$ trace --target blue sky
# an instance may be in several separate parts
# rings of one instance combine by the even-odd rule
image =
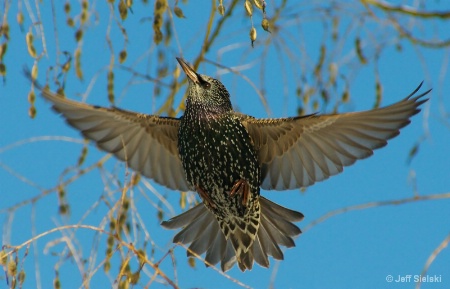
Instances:
[[[413,288],[414,282],[386,282],[386,276],[404,276],[420,274],[429,256],[449,235],[450,219],[449,124],[444,115],[450,108],[450,77],[447,70],[450,50],[415,47],[406,39],[397,41],[391,24],[373,21],[362,21],[354,15],[364,9],[360,4],[341,5],[330,15],[350,15],[340,19],[337,42],[326,39],[330,30],[323,22],[322,10],[329,4],[308,4],[291,4],[279,21],[280,31],[269,34],[258,28],[262,13],[256,12],[253,20],[258,31],[258,40],[252,50],[248,36],[250,21],[240,7],[205,57],[209,60],[237,69],[259,89],[265,90],[272,117],[295,115],[300,101],[295,95],[296,89],[317,84],[311,76],[324,38],[328,49],[326,64],[335,63],[343,77],[338,77],[335,94],[330,94],[329,104],[319,108],[320,113],[331,112],[338,101],[346,82],[350,83],[350,102],[337,105],[340,112],[371,109],[375,101],[374,80],[376,70],[383,87],[383,107],[404,98],[424,79],[423,91],[433,87],[430,99],[401,134],[373,156],[345,169],[343,173],[311,187],[304,191],[275,192],[261,191],[267,198],[303,213],[306,218],[297,225],[307,229],[296,241],[296,247],[285,251],[285,261],[271,261],[270,270],[255,265],[253,271],[242,273],[235,267],[224,276],[197,261],[195,269],[189,266],[182,247],[175,247],[176,277],[181,288],[239,288],[230,278],[255,288]],[[11,214],[7,209],[36,196],[75,175],[73,170],[63,175],[64,168],[75,166],[84,142],[77,132],[65,124],[39,96],[36,101],[37,117],[29,119],[27,95],[31,86],[22,73],[23,66],[31,67],[33,63],[27,52],[24,39],[31,21],[25,16],[24,32],[15,24],[16,6],[11,6],[8,18],[12,35],[6,58],[8,75],[0,87],[1,127],[0,150],[0,219],[2,226],[2,244],[17,245],[38,234],[62,225],[84,224],[100,227],[109,209],[101,200],[102,196],[117,201],[121,193],[115,179],[123,183],[130,179],[123,164],[110,157],[102,170],[95,170],[81,177],[66,188],[71,211],[69,218],[58,215],[58,200],[54,191],[33,203],[19,206]],[[209,3],[202,8],[191,2],[181,6],[187,19],[174,19],[173,23],[180,46],[174,43],[167,47],[153,45],[151,22],[139,21],[153,14],[153,7],[138,3],[123,24],[129,36],[127,65],[156,78],[158,50],[164,52],[172,69],[176,67],[175,56],[182,56],[191,63],[198,56],[210,10]],[[111,54],[104,36],[110,14],[102,0],[94,8],[98,13],[98,22],[92,20],[84,38],[82,64],[85,81],[76,80],[72,67],[66,82],[66,96],[81,101],[80,95],[87,96],[87,103],[107,106],[106,73]],[[72,239],[85,258],[96,256],[92,266],[97,266],[104,258],[106,237],[97,240],[94,231],[78,229],[72,237],[73,231],[58,231],[39,239],[22,263],[27,273],[26,288],[36,288],[35,260],[38,264],[42,289],[51,286],[59,254],[64,251],[65,237]],[[161,106],[168,91],[164,87],[161,96],[153,97],[154,83],[136,77],[116,68],[115,87],[117,107],[153,114]],[[154,205],[160,202],[155,194],[143,184],[128,192],[133,198],[135,208],[146,227],[148,242],[155,245],[154,262],[158,262],[172,246],[171,241],[175,232],[161,229]],[[229,89],[235,109],[257,117],[269,116],[254,89],[244,78],[207,64],[199,66],[198,72],[218,77]],[[428,39],[445,39],[448,23],[431,20],[416,22],[393,13],[394,18],[412,30],[416,36]],[[41,8],[46,35],[48,54],[39,61],[39,82],[45,82],[46,69],[54,64],[56,54],[50,6],[42,3]],[[429,268],[427,276],[441,276],[441,283],[424,283],[421,288],[446,288],[450,286],[449,251],[445,248]],[[372,207],[339,214],[311,227],[312,222],[334,210],[376,202],[386,202],[412,198],[415,193],[421,196],[442,196],[438,199]],[[74,52],[73,30],[66,27],[62,7],[56,7],[60,49]],[[80,288],[80,274],[75,262],[65,261],[59,270],[63,288]],[[167,198],[172,208],[164,207],[166,219],[181,212],[178,192],[168,190],[149,180],[149,186]],[[360,65],[354,51],[354,36],[363,39],[363,50],[370,59],[383,46],[377,64]],[[111,287],[111,282],[100,269],[92,279],[91,288]],[[83,169],[100,160],[105,154],[91,145]],[[111,38],[116,55],[124,46],[117,29],[112,29]],[[160,266],[171,278],[175,278],[172,261],[167,256]],[[144,286],[150,281],[152,269],[146,268],[139,285]],[[408,163],[408,152],[420,140],[418,154]],[[128,241],[141,243],[145,236],[142,229]],[[438,3],[423,9],[449,10],[448,4]],[[185,90],[184,86],[176,96],[175,106],[181,101]],[[114,279],[118,266],[116,257],[110,278]],[[374,8],[377,16],[384,20],[387,15]],[[268,0],[268,17],[275,13]],[[161,82],[171,83],[170,72]],[[319,93],[310,97],[321,102]],[[167,288],[160,284],[153,284],[153,288]],[[306,106],[306,112],[315,112],[312,107]],[[18,252],[21,260],[25,253],[23,249]],[[74,16],[79,8],[73,4]],[[37,40],[38,53],[43,50]],[[262,83],[261,66],[265,68]],[[270,39],[268,47],[262,44]]]

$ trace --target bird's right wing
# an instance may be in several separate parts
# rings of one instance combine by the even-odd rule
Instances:
[[[125,161],[129,167],[147,177],[171,189],[187,191],[189,188],[178,152],[177,144],[179,123],[179,119],[136,113],[116,108],[103,108],[69,100],[53,93],[46,89],[42,89],[43,97],[53,104],[53,109],[62,114],[70,125],[79,130],[87,138],[93,141],[103,150],[111,153],[121,160]]]
[[[273,119],[258,119],[239,115],[253,142],[262,168],[262,181],[261,188],[269,190],[282,190],[306,187],[314,183],[325,179],[342,171],[344,166],[349,166],[359,159],[365,158],[372,155],[374,149],[385,146],[388,140],[399,134],[399,129],[410,123],[409,118],[420,111],[419,106],[427,100],[422,99],[429,91],[413,97],[420,87],[420,85],[410,96],[390,106],[361,112],[326,115],[312,115],[301,117]]]

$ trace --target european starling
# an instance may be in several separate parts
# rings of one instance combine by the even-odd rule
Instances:
[[[162,223],[163,227],[170,229],[183,228],[172,241],[189,245],[188,255],[204,255],[207,265],[216,265],[220,260],[222,271],[229,270],[237,262],[241,270],[251,269],[254,261],[265,267],[269,266],[268,256],[282,260],[283,254],[279,246],[291,247],[296,246],[292,238],[302,233],[294,223],[303,220],[303,215],[276,204],[260,195],[260,188],[267,190],[284,190],[306,187],[341,172],[343,168],[371,155],[374,149],[386,146],[387,140],[399,135],[399,129],[410,123],[409,118],[421,111],[418,107],[428,99],[422,99],[429,91],[414,97],[420,86],[406,98],[390,106],[362,112],[324,115],[313,115],[272,119],[259,119],[235,112],[232,107],[228,91],[219,80],[197,73],[182,59],[176,58],[189,79],[185,114],[179,118],[164,117],[137,113],[115,108],[103,108],[65,99],[47,90],[42,90],[44,97],[52,103],[55,110],[63,114],[69,124],[82,132],[85,137],[94,141],[100,148],[127,162],[129,167],[171,189],[183,191],[191,190],[197,192],[203,202],[182,214]]]

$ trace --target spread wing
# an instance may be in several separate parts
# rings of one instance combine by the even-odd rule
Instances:
[[[417,96],[413,96],[421,86],[403,100],[387,107],[362,112],[326,115],[311,115],[302,117],[273,119],[257,119],[247,116],[240,116],[254,143],[262,168],[262,181],[261,188],[269,190],[283,190],[309,186],[338,173],[342,172],[344,166],[349,166],[359,159],[365,158],[373,154],[373,150],[385,146],[388,140],[399,134],[399,129],[410,123],[410,117],[420,112],[419,106],[428,99],[420,99],[431,90]]]
[[[127,111],[116,108],[103,108],[69,100],[52,93],[47,89],[42,89],[43,96],[53,104],[53,109],[62,114],[70,125],[79,130],[87,138],[93,141],[103,150],[111,153],[121,160],[125,161],[129,167],[147,177],[167,187],[172,189],[185,191],[189,189],[177,148],[179,121],[178,119],[141,114]]]

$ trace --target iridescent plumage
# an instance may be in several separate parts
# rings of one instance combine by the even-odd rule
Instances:
[[[205,259],[210,266],[221,262],[221,269],[227,271],[237,262],[241,270],[251,269],[255,260],[260,266],[269,267],[269,256],[282,260],[283,254],[279,246],[291,247],[295,246],[293,238],[302,232],[294,223],[303,219],[303,214],[282,207],[260,196],[260,188],[268,190],[283,190],[306,187],[341,172],[343,168],[371,155],[375,149],[385,146],[388,140],[399,134],[399,130],[410,122],[409,118],[420,111],[418,107],[427,100],[421,98],[430,91],[414,96],[420,86],[406,98],[390,106],[362,112],[272,119],[258,119],[235,112],[232,107],[228,92],[221,82],[208,76],[197,73],[181,59],[178,60],[189,80],[185,114],[179,118],[163,117],[136,113],[115,108],[103,108],[65,99],[47,90],[42,90],[43,96],[52,103],[55,110],[63,114],[69,124],[82,132],[85,137],[94,141],[102,149],[112,153],[133,169],[169,188],[182,191],[191,190],[198,192],[204,202],[161,224],[167,229],[183,229],[174,237],[174,241],[189,245],[188,256],[193,252],[199,255],[206,253]]]

